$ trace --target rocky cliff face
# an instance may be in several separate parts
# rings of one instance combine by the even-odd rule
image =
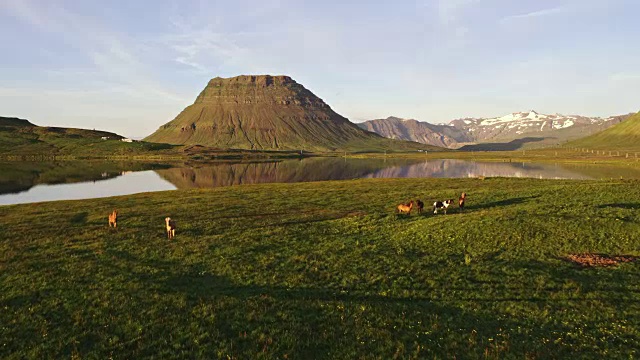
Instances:
[[[373,120],[359,124],[360,127],[368,131],[374,132],[384,137],[401,140],[412,141],[447,148],[457,148],[459,143],[465,143],[473,141],[466,131],[451,126],[432,124],[411,119],[402,119],[395,117],[388,117],[390,118]]]
[[[224,148],[251,149],[296,150],[301,149],[309,151],[332,150],[343,147],[350,142],[360,142],[372,139],[380,139],[378,135],[364,131],[332,110],[326,103],[289,77],[263,75],[259,76],[241,76],[230,78],[215,78],[211,80],[192,105],[188,106],[173,120],[163,126],[144,140],[174,144],[196,144]]]

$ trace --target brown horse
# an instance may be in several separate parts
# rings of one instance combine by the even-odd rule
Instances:
[[[467,194],[463,192],[459,198],[459,207],[460,211],[462,211],[464,210],[466,195]]]
[[[414,202],[412,201],[411,201],[407,204],[401,204],[397,206],[397,212],[400,214],[405,213],[410,214],[411,210],[412,210]]]
[[[112,213],[109,214],[108,219],[109,227],[113,226],[115,229],[117,226],[117,210],[114,209]]]
[[[168,239],[173,239],[175,236],[176,226],[176,222],[169,217],[167,217],[166,219],[165,217],[166,229]]]

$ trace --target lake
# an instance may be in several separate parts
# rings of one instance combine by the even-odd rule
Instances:
[[[488,177],[519,177],[549,179],[574,179],[629,178],[640,179],[640,169],[614,166],[539,163],[482,162],[449,159],[433,160],[313,158],[290,160],[258,162],[223,162],[189,165],[125,162],[64,162],[28,163],[10,162],[0,163],[0,205],[62,200],[94,198],[166,190],[231,186],[247,184],[321,181],[366,178],[459,178],[483,176]]]

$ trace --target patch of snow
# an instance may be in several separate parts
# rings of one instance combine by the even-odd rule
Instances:
[[[518,114],[509,114],[498,118],[495,118],[485,119],[478,125],[483,126],[489,126],[501,123],[510,122],[515,120],[521,118]]]
[[[561,129],[570,127],[574,125],[574,121],[570,120],[568,120],[563,123],[562,123],[558,121],[556,122],[555,120],[553,123],[553,128],[556,129]]]
[[[496,119],[496,120],[503,121],[511,121],[515,119],[515,114],[509,114],[502,117]]]

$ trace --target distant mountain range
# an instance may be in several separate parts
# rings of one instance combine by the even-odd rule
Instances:
[[[467,118],[453,120],[446,125],[423,122],[412,119],[402,119],[395,117],[367,121],[359,124],[361,128],[389,138],[414,141],[432,145],[453,148],[462,148],[466,150],[514,150],[525,147],[540,147],[559,144],[593,134],[619,123],[631,115],[612,116],[607,118],[581,116],[577,115],[545,115],[532,110],[525,112],[518,112],[495,118]]]

